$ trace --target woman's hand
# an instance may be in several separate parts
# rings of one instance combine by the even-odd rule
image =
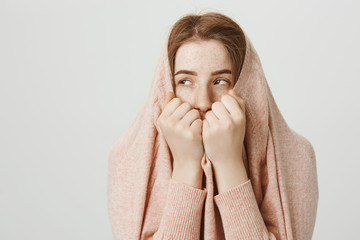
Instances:
[[[239,163],[243,164],[242,159],[242,151],[245,134],[246,121],[245,112],[245,104],[244,100],[237,96],[232,88],[228,93],[222,96],[221,101],[213,103],[212,110],[207,112],[203,121],[203,127],[202,131],[203,137],[203,141],[206,154],[215,166],[234,166],[234,163],[239,164]]]
[[[173,156],[174,162],[173,177],[195,187],[201,188],[202,182],[202,173],[201,160],[204,154],[204,149],[202,141],[202,121],[200,117],[200,113],[195,109],[187,102],[182,102],[179,98],[175,97],[173,92],[169,92],[166,97],[165,102],[162,108],[162,112],[157,121],[160,128],[163,133]]]

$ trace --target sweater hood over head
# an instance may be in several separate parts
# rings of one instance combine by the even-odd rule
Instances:
[[[261,223],[254,224],[254,228],[259,229],[241,230],[240,236],[249,237],[258,234],[264,239],[311,239],[315,223],[318,198],[318,190],[315,153],[311,143],[304,137],[290,128],[284,119],[274,99],[268,84],[258,55],[244,30],[246,42],[246,49],[244,61],[239,77],[234,87],[235,92],[246,102],[246,130],[243,151],[243,159],[248,173],[250,190],[254,198],[254,205],[257,209],[253,215],[262,217]],[[157,120],[161,113],[161,107],[169,90],[174,92],[167,53],[167,41],[165,41],[153,76],[149,94],[146,101],[128,128],[112,147],[109,155],[108,168],[108,211],[112,229],[115,239],[151,239],[160,227],[161,220],[166,205],[167,195],[172,174],[172,159],[170,150],[160,129],[157,125]],[[221,201],[227,194],[214,196],[214,182],[211,162],[204,153],[202,161],[204,176],[205,205],[202,212],[201,233],[201,239],[224,239],[224,227],[216,203]],[[243,220],[238,221],[235,225],[250,224],[252,220],[245,216]]]

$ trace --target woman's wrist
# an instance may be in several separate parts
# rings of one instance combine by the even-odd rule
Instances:
[[[237,186],[245,182],[249,179],[243,162],[242,159],[241,160],[224,162],[223,164],[213,164],[214,174],[217,186],[218,192],[219,194]]]
[[[174,179],[182,182],[186,184],[194,187],[200,189],[202,189],[202,184],[203,170],[200,163],[195,165],[193,164],[188,163],[176,164],[176,161],[174,161],[174,165],[172,175],[172,179]]]

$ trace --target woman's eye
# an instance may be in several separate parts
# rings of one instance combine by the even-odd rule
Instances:
[[[186,85],[189,85],[187,84],[182,84],[182,83],[190,80],[183,80],[179,81],[179,84]]]
[[[225,84],[229,83],[225,80],[219,79],[215,81],[215,83],[219,81],[221,81],[225,82]],[[222,85],[223,85],[223,84],[222,83]]]

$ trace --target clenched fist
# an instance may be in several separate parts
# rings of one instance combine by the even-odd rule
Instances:
[[[212,110],[207,112],[203,121],[203,127],[202,131],[203,137],[203,142],[206,154],[214,165],[223,165],[228,164],[229,167],[235,162],[242,162],[242,150],[245,134],[246,121],[245,112],[245,101],[235,94],[234,90],[231,89],[228,94],[223,95],[220,102],[214,102],[212,105]]]
[[[185,166],[199,167],[201,170],[201,160],[204,153],[204,149],[202,141],[202,122],[198,110],[192,108],[190,104],[186,102],[182,102],[179,98],[175,97],[174,92],[169,92],[166,97],[162,112],[157,121],[161,129],[168,144],[174,159],[174,165],[179,166]]]

